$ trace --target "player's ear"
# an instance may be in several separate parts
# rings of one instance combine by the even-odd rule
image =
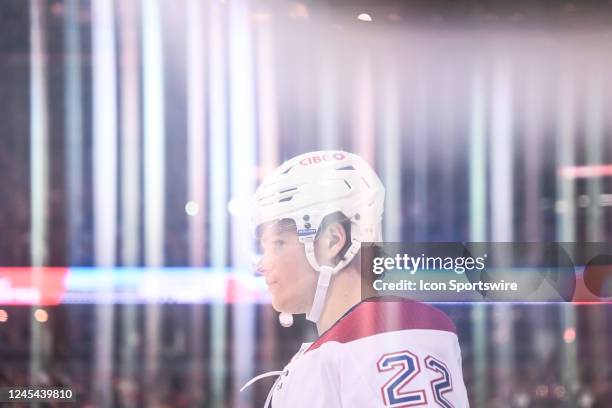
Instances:
[[[347,240],[346,232],[344,228],[340,223],[335,222],[328,225],[322,233],[320,240],[319,252],[322,257],[328,263],[333,264],[332,260],[336,258],[344,246]]]

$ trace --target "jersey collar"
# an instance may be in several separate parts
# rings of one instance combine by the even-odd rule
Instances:
[[[307,352],[317,349],[327,342],[336,342],[345,343],[381,333],[405,330],[438,330],[451,332],[456,334],[456,327],[445,313],[427,304],[396,297],[374,297],[363,300],[351,308],[313,343],[308,347]]]

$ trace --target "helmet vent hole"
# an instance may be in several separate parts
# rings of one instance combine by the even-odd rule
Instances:
[[[288,197],[284,197],[286,198],[279,199],[279,202],[284,202],[291,201],[293,197],[294,196],[290,196]]]
[[[351,165],[346,165],[348,166],[344,166],[337,169],[338,170],[355,170],[355,168]]]
[[[349,190],[351,189],[351,185],[349,184],[347,180],[344,180],[344,182],[347,186]]]
[[[290,167],[286,170],[283,172],[281,173],[284,174],[290,173],[288,172],[294,167],[292,166]]]
[[[366,179],[362,176],[363,177],[361,177],[364,182],[369,189],[370,187],[370,186]]]
[[[290,188],[280,191],[279,194],[281,194],[292,191],[297,190],[297,187],[292,187],[294,188]]]

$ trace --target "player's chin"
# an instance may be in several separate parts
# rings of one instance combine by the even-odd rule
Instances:
[[[286,303],[283,299],[281,299],[277,296],[272,295],[272,305],[275,310],[280,313],[284,312],[288,312],[286,309],[287,305],[287,301]]]
[[[296,309],[294,304],[294,300],[289,296],[285,296],[272,294],[272,305],[275,310],[280,313],[286,313],[297,314],[301,312]]]

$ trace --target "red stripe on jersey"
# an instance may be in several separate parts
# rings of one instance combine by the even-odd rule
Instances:
[[[456,329],[454,324],[445,313],[427,304],[395,297],[368,298],[353,307],[329,329],[324,333],[308,348],[306,352],[316,349],[326,342],[332,341],[344,343],[382,333],[413,329],[438,330],[456,333]]]

